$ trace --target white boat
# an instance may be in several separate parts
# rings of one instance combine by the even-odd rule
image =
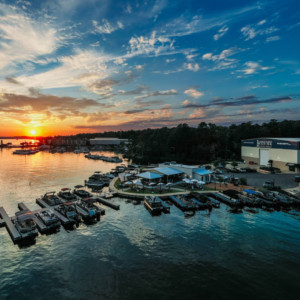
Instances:
[[[13,154],[22,155],[31,155],[39,152],[39,150],[35,149],[36,150],[26,149],[20,149],[22,150],[17,150],[13,151]]]

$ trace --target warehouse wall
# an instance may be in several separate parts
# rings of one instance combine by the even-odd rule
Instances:
[[[249,147],[243,146],[241,150],[241,155],[242,157],[259,158],[259,148],[253,147]]]
[[[293,163],[297,164],[298,162],[299,151],[295,150],[277,149],[269,149],[269,159],[273,160],[274,162],[277,161],[285,163]]]

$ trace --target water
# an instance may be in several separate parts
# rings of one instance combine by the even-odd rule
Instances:
[[[183,213],[172,205],[171,214],[153,218],[142,205],[133,205],[122,199],[113,199],[115,203],[120,204],[120,211],[115,211],[106,207],[106,214],[99,223],[89,226],[83,224],[78,229],[68,232],[62,228],[59,233],[50,235],[40,235],[33,246],[21,248],[13,244],[5,228],[0,228],[0,299],[175,299],[294,299],[299,296],[300,260],[300,219],[299,212],[294,211],[288,214],[281,212],[270,213],[262,211],[257,214],[245,213],[238,215],[228,213],[225,204],[209,213],[197,213],[194,217],[184,218]],[[0,153],[0,191],[0,206],[4,206],[10,216],[17,210],[17,202],[24,201],[31,209],[38,208],[34,200],[48,191],[57,191],[63,187],[73,187],[77,184],[81,184],[96,170],[109,171],[115,164],[85,159],[83,154],[66,153],[62,154],[39,153],[31,156],[20,156],[12,155],[12,149],[3,149]]]

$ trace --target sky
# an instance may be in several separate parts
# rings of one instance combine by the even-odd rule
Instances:
[[[133,0],[112,1],[106,0],[60,0],[0,1],[0,136],[27,135],[33,130],[39,135],[65,135],[69,134],[151,128],[170,127],[183,123],[195,126],[202,122],[226,125],[250,121],[260,123],[275,119],[299,120],[300,102],[300,2],[296,0],[245,1],[227,0],[147,0],[143,1]]]

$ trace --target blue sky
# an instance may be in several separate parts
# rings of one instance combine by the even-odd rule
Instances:
[[[12,132],[21,127],[23,131],[34,127],[45,133],[68,133],[134,129],[174,126],[184,122],[194,126],[203,121],[224,124],[238,123],[247,121],[262,122],[272,119],[299,119],[300,101],[300,1],[183,1],[155,0],[151,1],[65,0],[19,1],[1,1],[0,6],[0,124]]]

